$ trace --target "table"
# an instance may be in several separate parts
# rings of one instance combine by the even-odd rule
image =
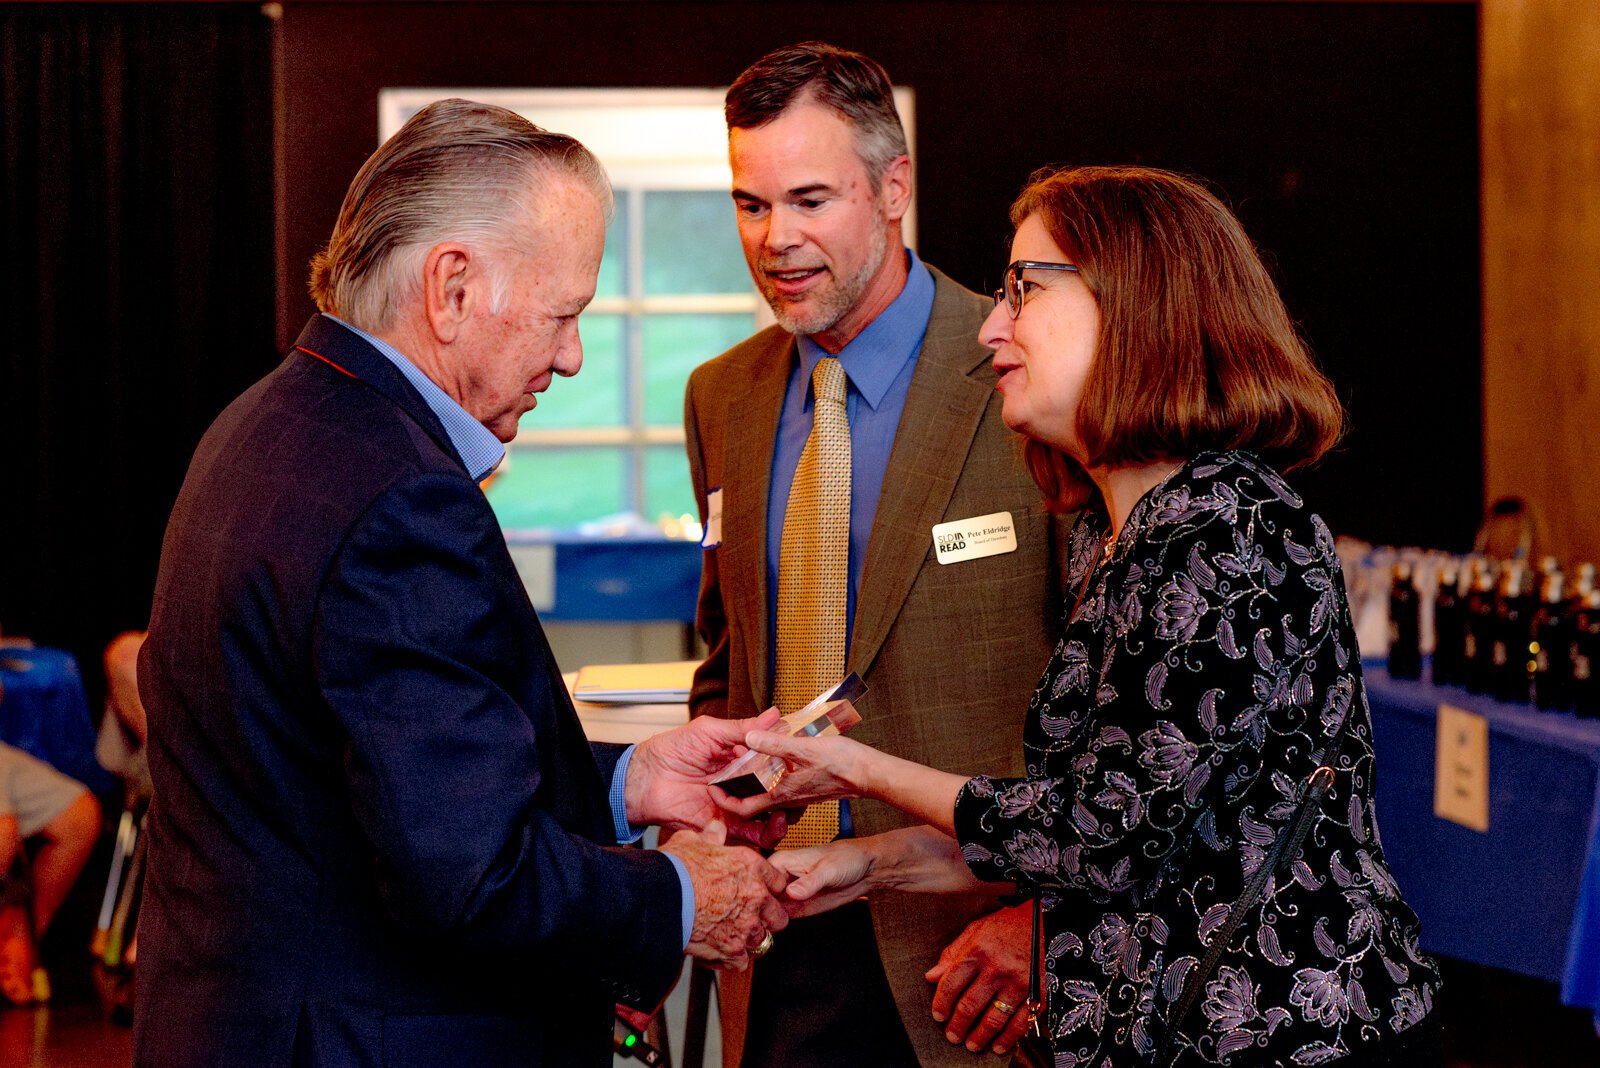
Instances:
[[[1425,671],[1423,680],[1395,680],[1379,664],[1363,665],[1375,732],[1378,818],[1386,855],[1406,898],[1422,919],[1422,945],[1429,950],[1559,983],[1564,1003],[1589,1008],[1600,1022],[1600,722],[1501,702],[1459,688],[1432,686]],[[1485,716],[1489,727],[1489,830],[1484,834],[1432,815],[1437,709],[1442,702]]]
[[[588,740],[621,744],[637,744],[660,732],[687,723],[690,719],[686,702],[667,704],[601,704],[582,701],[573,696],[573,704]],[[562,674],[570,697],[574,693],[578,672]]]
[[[77,661],[69,653],[57,649],[0,643],[0,740],[40,758],[102,796],[116,785],[108,772],[98,764],[94,754],[96,735]]]
[[[536,609],[543,620],[646,622],[667,621],[693,625],[700,578],[702,551],[697,542],[667,538],[658,534],[587,535],[572,531],[506,531],[507,543]]]

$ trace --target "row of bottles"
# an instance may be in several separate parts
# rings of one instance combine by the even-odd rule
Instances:
[[[1545,557],[1536,571],[1520,560],[1503,563],[1477,556],[1446,561],[1440,571],[1432,606],[1434,636],[1433,681],[1437,684],[1456,685],[1509,702],[1535,704],[1544,710],[1573,710],[1582,716],[1600,717],[1600,601],[1594,564],[1582,564],[1569,579],[1553,557]],[[1422,605],[1409,561],[1394,564],[1389,608],[1390,626],[1389,672],[1396,678],[1419,678],[1422,665],[1419,618]]]

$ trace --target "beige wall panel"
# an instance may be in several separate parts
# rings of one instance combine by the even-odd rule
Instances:
[[[1596,477],[1600,472],[1600,0],[1483,0],[1481,7],[1481,74],[1485,500],[1516,493],[1531,502],[1543,520],[1542,551],[1554,552],[1566,560],[1600,560],[1600,514]]]

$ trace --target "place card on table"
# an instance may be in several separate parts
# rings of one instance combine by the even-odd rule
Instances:
[[[1434,812],[1437,817],[1449,820],[1479,832],[1487,832],[1489,827],[1489,751],[1487,719],[1483,716],[1448,704],[1440,704],[1437,718]]]

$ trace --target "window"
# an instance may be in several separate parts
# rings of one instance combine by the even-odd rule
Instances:
[[[721,89],[388,89],[379,94],[380,138],[387,138],[409,117],[432,100],[459,96],[507,107],[548,129],[574,135],[596,154],[612,178],[616,203],[594,301],[580,320],[585,362],[578,377],[556,381],[522,422],[508,452],[510,461],[488,492],[502,525],[510,529],[568,527],[606,517],[629,515],[665,525],[696,512],[683,444],[682,409],[685,385],[691,370],[774,320],[749,278],[733,220]],[[902,120],[911,129],[911,92],[896,90]]]

